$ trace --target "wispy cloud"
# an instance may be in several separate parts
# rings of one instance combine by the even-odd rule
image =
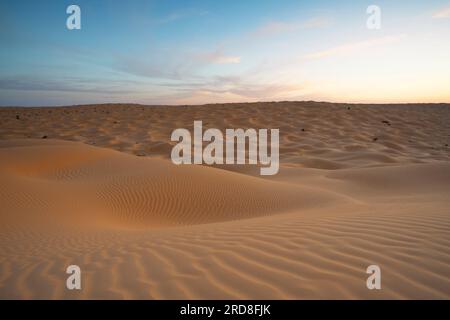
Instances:
[[[306,88],[302,85],[297,84],[275,83],[273,84],[245,85],[234,88],[229,91],[244,98],[259,100],[265,100],[284,99],[301,96],[305,91]]]
[[[74,78],[66,77],[58,79],[47,79],[43,77],[21,76],[17,76],[13,77],[0,79],[0,90],[34,91],[72,92],[85,93],[118,94],[117,95],[133,93],[137,92],[136,90],[129,88],[138,84],[127,80],[128,81],[105,79],[96,79]]]
[[[204,16],[209,14],[209,12],[205,10],[192,9],[188,9],[188,10],[173,12],[159,19],[154,20],[153,22],[157,24],[164,24],[187,18],[194,17]]]
[[[168,80],[196,80],[203,69],[213,64],[239,64],[241,61],[241,57],[237,55],[228,55],[219,50],[200,52],[185,52],[181,51],[176,53],[163,51],[154,53],[152,57],[135,56],[125,55],[116,55],[114,62],[111,66],[113,70],[129,74],[130,75],[151,79]]]
[[[289,85],[282,84],[276,85],[267,84],[265,85],[249,85],[251,86],[224,90],[201,88],[187,92],[185,95],[180,95],[175,101],[176,104],[192,104],[215,103],[238,102],[276,101],[279,100],[297,100],[301,99],[309,94],[309,92],[301,86]]]
[[[450,6],[449,6],[442,8],[434,13],[432,17],[435,19],[441,19],[450,18]]]
[[[368,40],[350,43],[345,44],[340,46],[332,47],[332,48],[317,52],[306,55],[304,58],[309,59],[317,59],[329,57],[334,56],[345,55],[364,50],[370,48],[377,47],[397,42],[402,39],[406,35],[395,35],[391,36],[386,36]]]
[[[253,34],[254,36],[261,37],[272,36],[285,33],[295,32],[300,30],[323,27],[327,25],[331,22],[327,19],[322,17],[317,17],[304,21],[288,21],[290,22],[282,21],[272,21],[258,28]]]
[[[141,77],[150,78],[160,78],[175,79],[179,77],[178,71],[169,67],[168,65],[155,63],[136,57],[120,55],[121,56],[116,56],[112,68],[117,71],[126,73],[130,75]]]
[[[240,56],[230,55],[226,55],[217,49],[216,51],[203,54],[199,55],[201,59],[202,58],[207,62],[219,64],[235,64],[240,63],[241,59],[241,57]]]
[[[236,101],[248,102],[267,100],[277,100],[292,99],[304,96],[309,92],[308,85],[300,82],[298,83],[279,81],[275,79],[271,81],[255,81],[255,79],[246,75],[236,75],[234,76],[220,76],[205,78],[195,83],[188,81],[181,81],[174,83],[169,83],[161,84],[161,86],[169,88],[176,98],[176,103],[183,103],[229,102]]]

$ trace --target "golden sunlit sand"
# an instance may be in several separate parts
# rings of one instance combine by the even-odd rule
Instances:
[[[37,299],[242,299],[356,299],[407,298],[450,299],[450,105],[356,105],[304,102],[281,102],[192,106],[95,105],[55,108],[1,108],[0,116],[0,298]],[[227,166],[173,165],[169,157],[173,144],[169,134],[176,128],[192,128],[193,120],[202,120],[205,128],[280,128],[280,170],[278,175],[262,177],[255,166],[231,165]],[[65,288],[66,267],[73,264],[80,266],[82,273],[82,291],[70,291]],[[382,290],[368,290],[366,268],[374,263],[382,269]]]

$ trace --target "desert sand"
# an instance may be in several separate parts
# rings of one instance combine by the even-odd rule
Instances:
[[[308,102],[280,102],[191,106],[96,105],[52,108],[0,107],[0,299],[369,299],[450,299],[450,105],[367,105]],[[274,176],[259,176],[256,166],[235,166],[173,165],[169,158],[171,149],[170,133],[177,128],[192,128],[193,120],[202,120],[205,128],[280,128],[280,173]],[[66,267],[73,264],[80,266],[82,273],[82,290],[66,290]],[[373,264],[379,265],[382,273],[382,290],[368,290],[366,268]]]

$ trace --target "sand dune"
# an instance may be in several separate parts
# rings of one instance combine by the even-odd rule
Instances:
[[[187,107],[148,107],[121,105],[86,106],[67,108],[6,108],[0,111],[0,222],[0,298],[37,299],[88,299],[92,298],[131,299],[197,299],[246,298],[283,299],[346,298],[355,299],[406,298],[450,299],[450,169],[448,140],[450,136],[450,107],[445,105],[366,106],[311,103],[276,103]],[[192,126],[192,119],[201,119],[210,127],[280,127],[281,173],[270,177],[260,177],[253,166],[174,166],[167,157],[171,148],[168,137],[174,128]],[[83,276],[82,291],[70,291],[65,288],[65,268],[71,264],[80,265]],[[382,268],[382,290],[367,290],[365,267],[375,263]]]
[[[25,206],[26,210],[23,214],[30,218],[30,211],[45,211],[50,206],[72,211],[90,212],[85,218],[87,224],[100,220],[102,224],[115,222],[121,227],[133,226],[142,228],[152,226],[175,225],[186,225],[227,221],[281,213],[296,209],[332,206],[337,202],[345,202],[351,199],[331,192],[304,186],[295,186],[278,182],[267,181],[249,176],[201,166],[176,166],[167,160],[140,158],[110,150],[88,146],[78,143],[55,140],[10,140],[5,143],[0,143],[0,162],[2,179],[12,182],[5,184],[2,191],[4,216],[6,216],[8,208],[15,208],[19,204]],[[62,215],[57,213],[51,216],[37,217],[45,224],[61,220],[73,218],[73,215]],[[81,198],[71,207],[73,195]],[[18,219],[16,213],[12,220]]]

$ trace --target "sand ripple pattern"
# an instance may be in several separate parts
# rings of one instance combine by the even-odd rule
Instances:
[[[450,299],[450,109],[448,105],[355,105],[303,102],[283,102],[179,107],[124,105],[104,105],[55,108],[0,108],[0,299],[322,299]],[[241,167],[174,166],[167,158],[171,148],[168,138],[173,129],[181,127],[191,129],[193,120],[203,120],[204,127],[227,128],[280,128],[281,174],[263,179],[255,168]],[[70,291],[65,288],[66,267],[73,263],[82,268],[82,291]],[[365,269],[372,264],[380,265],[382,272],[382,291],[367,290]]]

